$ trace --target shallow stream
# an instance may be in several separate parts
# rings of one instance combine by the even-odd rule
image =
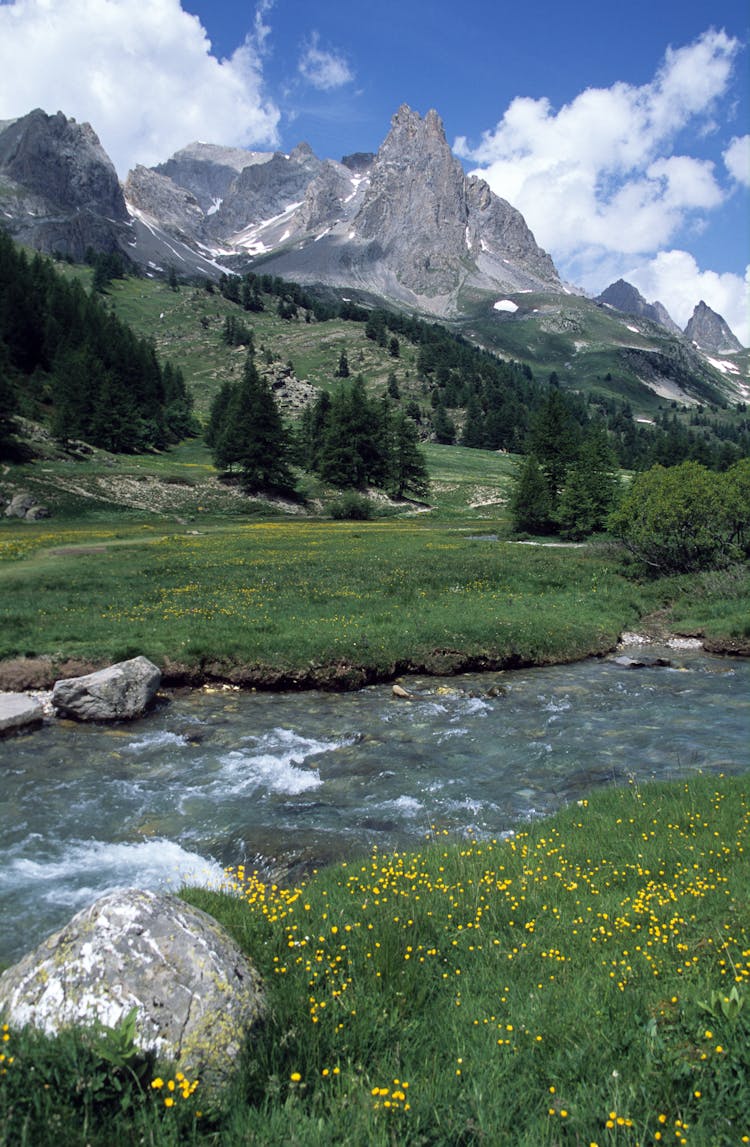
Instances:
[[[627,669],[608,659],[527,671],[408,681],[415,700],[395,700],[390,686],[371,687],[352,694],[247,694],[219,688],[180,693],[141,721],[112,727],[58,722],[0,743],[2,866],[0,870],[0,963],[11,962],[103,892],[117,886],[177,887],[187,879],[219,882],[225,864],[302,868],[365,851],[418,846],[431,827],[495,837],[530,817],[546,814],[602,785],[687,776],[696,771],[738,773],[750,767],[750,661],[713,658],[701,651],[649,649],[647,655],[669,657],[672,668]]]

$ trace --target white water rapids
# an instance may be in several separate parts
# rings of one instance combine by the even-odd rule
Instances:
[[[672,668],[626,669],[609,659],[528,671],[404,682],[416,696],[412,701],[395,700],[388,685],[349,694],[268,694],[202,690],[177,695],[144,719],[126,725],[92,726],[61,722],[0,742],[1,823],[4,861],[0,871],[0,963],[12,961],[104,891],[120,886],[177,887],[184,881],[219,883],[225,864],[249,863],[301,869],[368,850],[418,847],[433,825],[458,835],[498,836],[527,818],[548,813],[602,785],[687,776],[696,771],[739,773],[750,767],[750,661],[713,658],[703,652],[648,649],[648,655],[670,657]]]

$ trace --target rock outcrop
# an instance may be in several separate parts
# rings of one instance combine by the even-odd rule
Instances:
[[[685,329],[684,335],[703,352],[722,354],[733,353],[743,349],[741,344],[729,327],[723,317],[711,309],[702,299],[696,307]]]
[[[32,521],[49,517],[49,510],[40,504],[32,494],[22,491],[12,496],[4,509],[4,516],[11,517]]]
[[[168,178],[152,170],[139,165],[129,173],[124,190],[129,204],[132,209],[159,221],[161,225],[173,230],[186,238],[203,232],[204,213],[200,205],[190,192],[177,186]]]
[[[39,701],[27,694],[17,693],[0,692],[0,737],[38,724],[43,720],[44,712],[43,707]]]
[[[74,917],[68,924],[0,976],[0,1016],[13,1026],[35,1026],[52,1035],[69,1026],[100,1023],[113,1028],[135,1008],[137,1013],[135,1042],[142,1050],[178,1064],[184,1073],[208,1085],[221,1083],[228,1075],[250,1029],[265,1013],[260,977],[238,947],[213,918],[172,896],[131,889],[108,894]]]
[[[113,165],[89,124],[80,124],[59,112],[54,116],[37,109],[25,116],[0,126],[0,175],[3,185],[4,224],[16,239],[48,252],[58,252],[82,261],[88,246],[113,252],[123,243],[128,217],[124,197]]]
[[[145,657],[138,657],[80,677],[63,679],[56,682],[52,696],[52,704],[59,714],[85,721],[105,721],[129,719],[141,715],[153,700],[161,681],[161,671]]]
[[[624,313],[649,320],[662,326],[673,334],[680,334],[680,329],[661,302],[649,303],[634,286],[623,279],[619,279],[608,287],[597,297],[596,301],[614,308]]]
[[[272,152],[254,152],[239,148],[230,148],[204,143],[194,142],[177,152],[165,162],[156,166],[153,171],[171,180],[172,184],[189,192],[207,215],[214,213],[229,193],[238,175],[248,166],[264,163],[272,158]]]

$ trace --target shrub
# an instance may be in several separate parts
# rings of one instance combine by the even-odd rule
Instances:
[[[732,469],[725,475],[713,473],[697,462],[689,461],[675,467],[665,468],[659,465],[636,477],[621,505],[610,517],[610,528],[642,566],[659,575],[679,574],[727,566],[742,557],[740,542],[750,519],[750,501],[744,494],[743,471]]]
[[[353,491],[347,491],[329,505],[330,515],[336,520],[350,520],[357,521],[370,520],[373,516],[373,504],[368,498]]]

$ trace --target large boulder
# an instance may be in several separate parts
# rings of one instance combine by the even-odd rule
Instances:
[[[80,677],[58,680],[53,688],[52,703],[59,714],[87,721],[103,721],[133,718],[142,714],[154,698],[161,681],[161,671],[145,657],[140,656]]]
[[[134,889],[111,893],[76,915],[68,924],[0,976],[0,1017],[12,1026],[34,1026],[52,1035],[67,1027],[100,1023],[113,1028],[135,1008],[137,1013],[135,1042],[142,1050],[179,1065],[186,1075],[212,1087],[226,1079],[250,1029],[264,1014],[264,999],[259,976],[238,947],[212,917],[172,896]]]
[[[33,697],[22,693],[0,692],[0,736],[40,723],[43,719],[44,709],[40,702]]]
[[[39,517],[49,517],[48,511],[44,506],[40,506],[32,494],[22,491],[11,498],[6,507],[5,513],[6,517],[18,517],[27,518],[31,522],[37,521]]]

